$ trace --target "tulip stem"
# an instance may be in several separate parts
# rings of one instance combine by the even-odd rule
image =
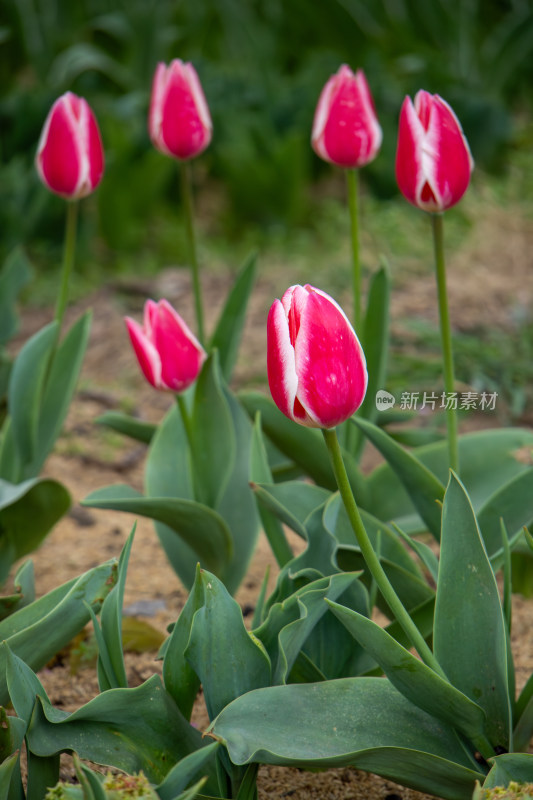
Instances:
[[[443,238],[443,213],[431,213],[438,298],[441,341],[444,377],[444,385],[446,401],[445,405],[446,411],[449,465],[459,475],[459,464],[458,441],[456,403],[453,396],[455,384],[452,339],[447,296],[446,277]]]
[[[181,193],[185,217],[185,225],[189,251],[189,257],[192,276],[195,309],[198,333],[198,338],[203,347],[205,345],[203,305],[199,275],[199,271],[194,223],[193,201],[190,171],[189,164],[185,162],[180,162],[181,189]]]
[[[358,169],[348,169],[346,172],[347,177],[348,197],[351,232],[352,268],[353,304],[353,311],[354,327],[357,332],[362,324],[361,276],[360,252],[359,233],[359,190]]]
[[[353,495],[343,460],[336,429],[322,429],[323,435],[329,454],[337,485],[353,531],[355,536],[356,543],[360,550],[370,573],[392,613],[403,629],[409,640],[425,663],[431,668],[442,678],[446,679],[444,672],[396,593],[385,572],[369,538]]]
[[[55,310],[55,320],[59,323],[58,330],[60,332],[67,303],[69,283],[75,256],[77,222],[79,201],[71,201],[66,204],[67,209],[66,214],[66,221],[61,282]]]

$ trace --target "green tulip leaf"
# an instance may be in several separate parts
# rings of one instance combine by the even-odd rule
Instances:
[[[41,407],[38,416],[37,440],[34,459],[31,465],[31,476],[39,473],[60,432],[67,414],[76,386],[81,369],[89,337],[92,313],[87,311],[70,329],[55,351],[47,373]]]
[[[6,642],[10,650],[34,670],[39,670],[60,650],[67,645],[89,620],[90,614],[84,602],[98,609],[113,586],[116,576],[116,561],[111,561],[90,570],[78,578],[74,579],[11,615],[0,623],[0,640]],[[5,676],[6,664],[6,648],[0,648],[0,704],[5,705],[9,698]]]
[[[208,714],[211,720],[234,698],[252,689],[269,685],[271,678],[270,659],[259,641],[245,629],[240,607],[224,586],[214,575],[202,570],[198,576],[203,592],[203,603],[194,615],[189,641],[184,655],[192,667],[202,684]]]
[[[236,438],[231,414],[222,383],[217,354],[215,350],[207,359],[197,380],[195,388],[191,420],[192,444],[190,450],[190,456],[193,464],[195,493],[197,500],[214,509],[218,508],[218,503],[226,488],[235,463],[236,453]]]
[[[218,503],[217,510],[231,532],[233,547],[231,557],[224,571],[220,576],[227,589],[233,594],[240,585],[246,574],[255,549],[260,528],[260,523],[257,505],[250,487],[250,466],[252,435],[252,425],[247,415],[236,398],[230,391],[226,390],[226,399],[233,426],[237,454],[225,490]]]
[[[81,502],[85,505],[98,508],[119,510],[150,518],[163,523],[187,543],[196,554],[196,559],[218,573],[222,573],[231,557],[232,549],[231,535],[226,524],[219,514],[208,507],[190,500],[171,497],[146,497],[127,485],[117,484],[93,492]]]
[[[476,779],[483,779],[483,772],[463,746],[453,729],[412,705],[384,678],[345,678],[320,683],[283,685],[252,691],[234,701],[223,710],[211,727],[211,731],[222,740],[233,763],[239,765],[255,762],[299,767],[304,769],[350,766],[370,771],[407,786],[451,800],[470,800]]]
[[[507,530],[512,534],[531,523],[533,519],[533,467],[516,475],[488,498],[477,513],[478,523],[482,533],[484,542],[488,552],[492,556],[501,546],[501,524],[499,520],[503,519]]]
[[[305,522],[310,513],[327,501],[331,494],[329,491],[319,486],[301,481],[287,481],[279,484],[269,483],[264,484],[254,483],[252,488],[259,503],[299,535],[303,540],[307,538]]]
[[[13,437],[14,447],[23,468],[23,475],[16,478],[16,483],[23,477],[33,477],[26,473],[26,467],[37,459],[41,407],[46,376],[49,368],[50,358],[57,339],[59,327],[55,320],[37,332],[23,346],[13,364],[8,389],[8,409],[11,421],[11,433]]]
[[[14,797],[18,797],[23,798],[22,790],[22,784],[20,783],[16,790],[12,785],[12,781],[19,776],[20,768],[19,759],[20,757],[18,753],[16,753],[6,758],[0,765],[0,800],[10,800]],[[18,790],[18,796],[11,793]]]
[[[263,431],[277,449],[293,462],[318,485],[335,492],[337,488],[326,446],[320,431],[302,426],[288,419],[275,405],[271,399],[258,392],[245,392],[239,394],[239,398],[251,419],[255,418],[257,412],[260,412]],[[364,506],[366,495],[366,482],[354,458],[344,451],[343,456],[349,479],[357,501]]]
[[[217,349],[219,353],[221,371],[226,382],[230,382],[232,374],[236,361],[243,330],[248,302],[255,282],[257,254],[253,253],[246,260],[235,280],[230,291],[210,342],[209,350]]]
[[[494,788],[500,786],[507,787],[511,781],[522,783],[533,783],[533,754],[513,752],[494,757],[491,761],[492,767],[483,784],[483,788]]]
[[[33,563],[30,559],[21,564],[14,577],[13,581],[15,589],[15,593],[8,596],[0,597],[0,621],[8,616],[16,610],[20,609],[32,603],[35,599],[35,587]]]
[[[0,270],[0,344],[5,345],[17,331],[18,325],[18,318],[16,313],[15,304],[21,289],[29,283],[33,276],[34,271],[25,253],[22,248],[18,247],[9,253]]]
[[[468,698],[397,642],[380,626],[365,616],[328,600],[328,604],[333,612],[357,641],[378,663],[393,685],[414,705],[453,727],[457,727],[466,737],[474,740],[484,734],[485,714],[482,708]]]
[[[12,484],[0,479],[0,550],[2,554],[0,570],[0,583],[6,579],[13,562],[35,550],[54,526],[69,509],[71,501],[70,494],[62,484],[54,480],[34,478],[18,484]]]
[[[461,479],[467,490],[475,510],[481,509],[488,499],[497,492],[517,475],[529,469],[533,440],[533,431],[514,427],[470,433],[460,436],[458,441],[461,470]],[[385,464],[376,468],[367,479],[368,501],[367,509],[383,520],[395,520],[406,533],[420,532],[426,528],[401,481],[390,464]],[[449,466],[447,443],[443,441],[417,448],[411,452],[444,485],[448,482]]]
[[[103,425],[119,433],[146,444],[150,443],[157,429],[157,425],[136,418],[120,412],[110,411],[101,415],[95,419],[95,423]]]
[[[444,487],[437,477],[420,462],[412,452],[407,451],[398,444],[384,431],[369,422],[353,416],[352,423],[356,425],[382,454],[401,482],[418,512],[432,534],[438,541],[440,536],[441,520],[441,511],[439,503],[444,495]],[[380,501],[376,498],[376,505]]]
[[[162,783],[157,786],[156,790],[159,800],[174,800],[185,790],[188,785],[200,772],[205,770],[205,765],[209,763],[216,755],[216,751],[220,746],[220,742],[212,742],[181,759],[170,771],[165,778]]]
[[[163,665],[163,678],[166,690],[172,697],[183,715],[190,720],[193,707],[200,685],[200,681],[196,673],[187,660],[184,655],[190,636],[194,614],[198,611],[204,601],[203,585],[199,566],[197,566],[196,578],[185,605],[181,611],[169,637],[166,641],[160,655],[164,652]]]
[[[115,767],[131,774],[142,770],[150,782],[157,783],[162,781],[173,764],[204,745],[201,734],[186,721],[162,686],[159,676],[155,675],[142,685],[133,689],[113,689],[102,693],[82,707],[70,714],[53,707],[42,697],[37,698],[27,735],[29,750],[36,755],[44,757],[67,751],[75,750],[81,758],[100,764]]]
[[[293,552],[286,538],[280,519],[259,501],[258,509],[261,525],[280,569],[293,558]],[[255,419],[252,433],[250,457],[250,486],[257,492],[257,484],[273,483],[272,475],[268,459],[267,451],[261,427],[260,413],[258,412]]]
[[[387,261],[383,260],[378,270],[374,272],[371,278],[368,291],[367,305],[364,322],[362,342],[367,364],[368,378],[367,392],[359,413],[364,418],[372,422],[377,418],[377,409],[375,400],[377,391],[385,385],[389,347],[390,299],[390,272]]]
[[[2,765],[1,770],[7,758],[14,753],[17,760],[19,754],[15,752],[21,749],[26,729],[26,721],[16,716],[8,715],[4,708],[0,708],[0,762]],[[12,777],[16,777],[13,770],[16,772],[14,764],[9,767],[5,766],[5,771],[8,771]],[[4,783],[0,780],[0,791],[4,787]]]
[[[508,694],[506,629],[497,584],[483,542],[472,505],[464,487],[452,472],[444,500],[439,572],[436,597],[434,632],[434,654],[449,680],[455,687],[484,709],[487,717],[486,734],[493,746],[509,749],[510,733],[510,703]]]

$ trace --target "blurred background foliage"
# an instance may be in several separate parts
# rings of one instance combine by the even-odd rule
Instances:
[[[366,184],[377,198],[389,198],[396,193],[393,168],[398,112],[404,96],[423,88],[447,98],[461,119],[478,165],[495,171],[504,169],[508,149],[517,145],[516,120],[530,112],[533,80],[533,0],[232,0],[0,0],[0,217],[2,257],[14,244],[27,243],[35,260],[62,250],[64,204],[39,185],[32,162],[43,122],[55,98],[69,89],[87,98],[99,119],[106,153],[106,174],[98,191],[84,203],[82,236],[89,245],[82,268],[95,260],[113,269],[158,242],[158,260],[176,257],[178,189],[175,165],[151,148],[145,126],[152,75],[157,63],[178,57],[195,63],[212,113],[215,133],[211,147],[195,164],[195,178],[200,190],[208,185],[211,199],[201,206],[227,240],[238,239],[251,226],[266,232],[312,226],[318,202],[313,187],[333,170],[314,156],[309,144],[313,113],[323,84],[342,62],[365,69],[384,131],[383,151],[364,174]]]

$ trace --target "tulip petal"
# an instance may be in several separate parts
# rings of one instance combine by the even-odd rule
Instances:
[[[427,137],[434,137],[435,147],[438,152],[438,156],[435,160],[434,177],[436,193],[438,197],[440,210],[444,210],[459,201],[468,187],[473,166],[473,160],[459,121],[452,109],[443,99],[435,95],[431,111],[430,124]]]
[[[36,164],[41,178],[47,187],[56,193],[66,197],[72,197],[76,192],[81,167],[79,150],[76,144],[76,138],[77,134],[74,119],[64,95],[54,103],[46,121],[40,139]]]
[[[312,142],[316,152],[324,159],[341,167],[358,168],[370,162],[376,155],[382,142],[382,132],[377,119],[373,102],[366,78],[360,69],[354,74],[347,65],[343,65],[336,74],[327,83],[319,99],[313,127]]]
[[[294,406],[298,384],[298,378],[296,373],[294,349],[291,343],[288,316],[281,300],[275,300],[270,309],[267,322],[267,370],[269,386],[273,399],[277,406],[285,415],[294,420]],[[285,292],[284,298],[289,293]]]
[[[166,300],[161,300],[158,305],[157,312],[152,318],[152,331],[153,341],[162,365],[161,379],[164,386],[176,392],[182,392],[196,380],[206,356],[205,352],[184,321]]]
[[[161,378],[161,361],[158,352],[140,325],[130,317],[126,317],[125,320],[127,328],[134,351],[142,371],[149,383],[156,388],[163,388]]]
[[[206,100],[196,72],[191,64],[185,64],[176,58],[167,68],[164,64],[159,64],[154,77],[149,117],[149,130],[152,141],[156,147],[168,155],[183,160],[193,158],[207,147],[211,139],[211,121]]]
[[[368,379],[364,354],[356,334],[340,306],[326,294],[311,287],[305,287],[309,293],[305,311],[302,315],[295,348],[295,359],[296,373],[299,379],[297,397],[308,416],[319,427],[333,427],[351,416],[361,404],[365,396]]]
[[[401,107],[395,167],[397,183],[404,197],[414,205],[418,205],[420,189],[424,186],[428,177],[426,172],[427,166],[423,161],[422,156],[426,132],[416,112],[411,97],[406,97]]]

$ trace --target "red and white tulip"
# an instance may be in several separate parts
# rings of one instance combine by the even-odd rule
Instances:
[[[474,165],[470,150],[459,121],[449,104],[440,97],[421,90],[415,95],[414,104],[410,97],[406,97],[401,108],[396,159],[396,179],[401,192],[408,201],[419,208],[429,212],[441,212],[456,204],[463,196],[469,184]]]
[[[347,65],[342,65],[336,74],[331,77],[322,90],[315,113],[311,138],[313,150],[323,159],[340,167],[347,168],[359,168],[367,164],[377,156],[382,140],[382,131],[376,115],[374,104],[366,78],[362,70],[358,70],[355,75]]]
[[[160,152],[180,160],[188,160],[197,156],[209,145],[212,135],[212,123],[206,99],[196,71],[192,64],[183,62],[179,59],[175,59],[168,66],[160,62],[156,69],[153,81],[149,114],[149,132],[152,143]]]
[[[197,378],[207,356],[205,351],[182,318],[166,300],[161,300],[157,303],[149,299],[145,304],[143,326],[139,325],[136,321],[129,317],[125,318],[126,324],[133,348],[142,371],[149,383],[156,389],[172,391],[176,393],[184,392]]]
[[[359,407],[364,399],[368,381],[365,356],[361,345],[354,330],[342,309],[328,294],[309,285],[290,287],[280,300],[276,300],[270,308],[267,325],[267,367],[270,390],[275,403],[284,414],[295,422],[309,427],[332,428],[349,418]]]
[[[41,180],[49,190],[69,200],[73,200],[86,196],[94,191],[102,178],[104,167],[104,157],[101,137],[95,116],[86,100],[68,91],[55,101],[45,122],[39,141],[36,158],[36,167]]]

